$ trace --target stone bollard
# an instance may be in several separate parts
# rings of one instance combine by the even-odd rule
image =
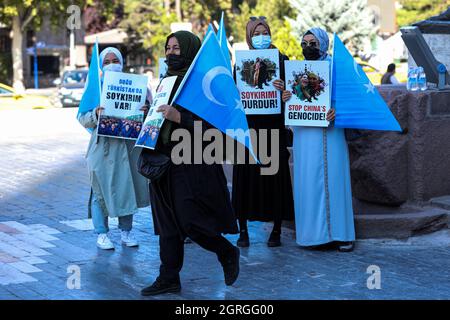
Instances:
[[[407,201],[427,201],[431,198],[450,194],[450,91],[442,91],[408,92],[404,86],[379,86],[378,90],[388,104],[403,129],[403,133],[362,130],[349,130],[349,146],[353,194],[355,198],[372,203],[393,206],[397,206]]]

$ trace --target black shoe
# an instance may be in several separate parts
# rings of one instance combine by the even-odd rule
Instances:
[[[350,242],[340,242],[338,245],[338,251],[343,252],[350,252],[354,250],[354,242],[352,241]]]
[[[230,253],[228,255],[221,263],[223,267],[224,273],[225,285],[230,286],[237,280],[239,273],[239,266],[240,252],[239,248],[235,247],[233,247],[233,251]]]
[[[279,231],[272,231],[269,238],[267,243],[268,247],[276,247],[281,246],[281,242],[280,238],[281,232]]]
[[[244,230],[240,232],[240,235],[237,241],[237,246],[242,247],[249,247],[250,244],[249,239],[248,231],[246,230]]]
[[[149,296],[162,294],[167,293],[176,293],[181,291],[181,287],[180,282],[175,280],[173,281],[164,280],[159,277],[158,277],[152,285],[141,290],[141,295],[144,296]]]

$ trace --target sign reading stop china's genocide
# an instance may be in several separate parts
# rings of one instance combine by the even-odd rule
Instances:
[[[98,127],[98,135],[126,139],[137,139],[142,127],[144,112],[140,110],[145,103],[147,94],[147,76],[117,72],[106,71],[104,78],[100,105],[105,109],[99,118]]]
[[[285,111],[285,125],[302,126],[327,127],[330,123],[326,120],[326,116],[331,104],[330,85],[330,61],[285,61],[286,89],[292,92],[292,97],[286,102]]]
[[[281,113],[281,97],[280,93],[273,85],[273,81],[280,78],[279,57],[279,53],[277,49],[269,49],[265,50],[250,50],[236,51],[236,83],[239,90],[245,113],[251,115],[260,114],[277,114]]]

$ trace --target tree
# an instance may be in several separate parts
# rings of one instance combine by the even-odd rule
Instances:
[[[368,8],[366,0],[292,0],[291,2],[296,12],[297,16],[295,20],[290,20],[291,25],[300,37],[309,29],[313,27],[320,27],[324,29],[329,33],[337,33],[342,41],[346,44],[350,51],[356,54],[361,52],[365,42],[375,35],[375,30],[373,14]]]
[[[397,11],[397,23],[399,27],[410,25],[416,22],[424,20],[441,13],[448,9],[450,6],[450,0],[400,0],[400,7]]]
[[[87,5],[83,11],[83,20],[85,25],[85,29],[87,34],[92,34],[100,32],[111,29],[117,28],[119,24],[123,19],[124,15],[124,7],[122,1],[118,0],[107,1],[97,0],[92,0],[92,2],[87,4]]]
[[[69,5],[74,4],[84,5],[85,1],[55,0],[40,1],[36,0],[3,0],[0,4],[0,21],[11,27],[12,31],[12,48],[11,48],[13,68],[13,87],[20,91],[24,90],[23,77],[23,34],[26,34],[26,31],[32,29],[37,30],[42,23],[44,17],[50,18],[51,25],[66,26],[65,19],[62,23],[62,17],[68,16],[66,10]]]
[[[154,0],[142,0],[138,1],[132,0],[128,0],[124,2],[124,11],[125,19],[118,25],[124,29],[128,36],[126,42],[129,52],[138,53],[147,51],[154,59],[164,55],[164,47],[167,35],[170,34],[170,24],[178,20],[175,14],[167,11],[162,1]]]
[[[265,16],[272,32],[272,42],[281,52],[287,55],[292,59],[300,59],[302,56],[300,44],[297,36],[295,36],[289,23],[287,23],[287,18],[292,18],[295,16],[294,11],[288,0],[277,0],[261,1],[244,1],[239,7],[240,14],[233,19],[232,28],[233,36],[236,41],[245,41],[246,26],[250,16],[254,16],[258,17]]]
[[[213,20],[219,21],[221,15],[221,11],[225,12],[226,23],[232,20],[233,15],[231,11],[231,0],[205,0],[201,1],[191,0],[180,1],[158,0],[126,0],[124,3],[124,19],[119,26],[123,28],[128,35],[127,45],[132,52],[137,53],[148,52],[155,59],[164,55],[164,47],[167,35],[171,32],[170,25],[174,22],[191,22],[193,27],[193,32],[201,38],[204,34],[209,23]]]
[[[229,25],[231,21],[235,18],[232,9],[232,0],[204,0],[200,1],[196,0],[184,0],[181,5],[183,21],[190,21],[193,25],[193,32],[202,37],[206,31],[208,24],[213,21],[220,21],[222,10],[225,14],[225,24]]]
[[[116,11],[118,0],[102,2],[99,7],[99,0],[48,0],[44,1],[36,0],[2,0],[0,3],[0,21],[10,27],[12,31],[12,45],[11,52],[13,68],[13,87],[20,92],[24,89],[23,78],[23,36],[29,30],[38,31],[40,28],[44,19],[49,19],[51,28],[68,28],[68,22],[72,23],[73,14],[77,15],[76,20],[82,21],[83,9],[89,6],[97,6],[97,12],[102,12],[96,15],[95,19],[102,21],[109,22],[119,18],[120,11]],[[78,13],[67,9],[74,5],[79,8]],[[107,16],[106,21],[101,17]]]

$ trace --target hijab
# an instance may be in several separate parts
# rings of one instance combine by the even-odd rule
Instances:
[[[179,43],[180,49],[180,56],[184,58],[185,62],[183,67],[178,70],[172,70],[169,65],[167,72],[167,76],[178,76],[183,77],[186,73],[194,59],[201,46],[201,40],[197,36],[192,33],[188,31],[178,31],[171,34],[167,37],[165,47],[166,48],[170,38],[175,37]]]
[[[100,68],[103,72],[103,63],[105,58],[107,54],[112,53],[119,59],[122,69],[123,67],[123,59],[122,55],[118,49],[113,47],[106,47],[99,55],[99,60]]]
[[[310,29],[304,34],[302,38],[309,33],[313,34],[318,41],[319,43],[319,48],[321,56],[320,56],[319,60],[323,60],[327,59],[328,56],[327,51],[328,53],[329,43],[329,38],[327,32],[323,29],[319,28],[315,27],[317,28],[312,28]]]
[[[256,28],[260,25],[263,25],[267,30],[270,36],[271,36],[271,31],[269,26],[267,22],[264,20],[257,18],[259,19],[253,20],[249,20],[246,27],[246,40],[248,45],[250,49],[255,49],[252,44],[252,38]],[[269,48],[274,48],[276,47],[271,44]]]
[[[170,100],[172,100],[174,95],[182,81],[182,80],[193,61],[201,46],[201,40],[197,36],[190,32],[186,31],[178,31],[171,34],[167,37],[165,47],[166,48],[170,38],[175,37],[179,43],[180,49],[180,56],[184,58],[184,66],[180,69],[176,70],[172,70],[169,65],[167,71],[166,76],[177,76],[177,79],[173,89],[172,90]],[[165,121],[161,129],[160,134],[162,142],[164,145],[169,143],[173,125],[172,121]]]

